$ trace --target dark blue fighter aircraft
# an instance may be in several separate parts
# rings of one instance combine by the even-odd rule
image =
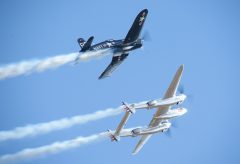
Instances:
[[[109,77],[114,70],[126,59],[129,54],[129,51],[135,50],[136,49],[142,47],[143,41],[143,39],[139,38],[141,31],[148,13],[148,9],[144,9],[138,14],[133,23],[125,38],[126,39],[116,40],[111,39],[91,46],[91,45],[94,38],[92,35],[86,42],[83,38],[78,38],[78,42],[81,48],[80,53],[85,52],[91,52],[87,54],[89,55],[92,52],[102,52],[104,53],[108,51],[108,50],[112,52],[113,53],[113,57],[111,62],[101,75],[100,74],[99,79],[106,78],[104,77]],[[79,59],[80,61],[81,56],[76,57],[76,63]],[[103,53],[98,53],[96,54],[100,55]]]

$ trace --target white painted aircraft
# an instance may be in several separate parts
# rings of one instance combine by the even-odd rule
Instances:
[[[181,103],[185,100],[187,96],[183,94],[177,95],[176,94],[176,93],[183,70],[184,65],[181,65],[177,71],[166,93],[165,94],[163,99],[159,99],[150,101],[143,102],[138,104],[131,104],[129,105],[125,103],[123,103],[124,109],[126,110],[125,114],[117,128],[114,132],[113,132],[109,130],[109,135],[112,141],[119,141],[121,136],[122,137],[127,137],[132,136],[130,137],[142,136],[142,137],[135,148],[132,154],[137,154],[152,135],[153,134],[167,131],[171,126],[170,120],[177,117],[184,115],[187,111],[185,108],[181,108],[171,109],[171,106],[177,104]],[[153,108],[157,108],[157,110],[152,119],[148,127],[141,127],[130,129],[123,129],[130,115],[135,113],[136,109],[142,109],[144,108],[150,109]]]
[[[177,104],[177,105],[182,103],[186,98],[186,95],[182,94],[180,94],[175,96],[174,96],[170,98],[162,99],[158,99],[149,101],[136,104],[130,104],[136,109],[140,109],[147,108],[147,109],[160,107],[160,106],[164,107],[162,106],[168,106]]]

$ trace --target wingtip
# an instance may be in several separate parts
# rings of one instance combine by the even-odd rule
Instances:
[[[142,148],[138,149],[140,148],[135,148],[132,153],[132,155],[134,155],[138,154],[138,153],[141,149]]]
[[[137,154],[137,152],[132,152],[131,156],[132,154],[133,156]]]
[[[181,66],[180,64],[179,70],[182,70],[183,72],[184,68],[184,64],[182,64]]]
[[[148,9],[144,9],[140,12],[139,12],[138,16],[141,16],[144,12],[146,16],[148,13]]]
[[[184,69],[184,64],[183,64],[181,65],[180,65],[175,75],[177,78],[179,76],[180,78],[182,74]]]
[[[143,9],[142,12],[148,12],[148,9]]]
[[[97,78],[100,80],[104,78],[103,73]]]
[[[101,80],[105,78],[109,77],[111,76],[106,76],[102,75],[97,78],[100,80]]]

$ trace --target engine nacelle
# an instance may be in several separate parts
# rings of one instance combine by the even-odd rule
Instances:
[[[132,130],[132,134],[134,137],[140,134],[141,132],[141,128],[137,128]]]
[[[168,112],[157,117],[154,118],[159,119],[167,119],[165,120],[170,119],[181,116],[187,112],[187,109],[183,108],[178,108],[176,109],[172,109],[168,111]]]
[[[183,101],[179,101],[178,103],[177,101],[177,105],[179,105],[183,103]]]
[[[156,100],[152,100],[152,101],[147,102],[147,104],[149,108],[156,105],[157,103],[157,101]]]
[[[164,122],[158,125],[158,126],[143,128],[136,128],[131,131],[132,135],[132,137],[138,136],[141,135],[145,135],[152,134],[156,133],[163,132],[169,129],[171,125],[172,124],[168,122]]]

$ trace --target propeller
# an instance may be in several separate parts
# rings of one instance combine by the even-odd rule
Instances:
[[[185,94],[183,93],[185,92],[184,85],[180,84],[178,88],[178,92],[181,94]]]
[[[183,84],[180,84],[178,87],[178,91],[177,89],[178,93],[183,94],[185,94],[187,97],[187,99],[185,100],[188,104],[193,102],[194,98],[194,95],[193,94],[185,93],[185,88]]]
[[[178,128],[179,127],[176,119],[173,119],[171,122],[171,126],[175,128]]]
[[[172,132],[170,127],[165,133],[166,136],[170,138],[172,138]]]
[[[145,31],[142,38],[143,41],[151,41],[152,39],[151,40],[151,36],[149,32],[150,31]]]
[[[171,126],[169,129],[168,129],[164,132],[165,134],[168,138],[172,138],[172,128],[170,128],[173,127],[174,128],[178,128],[178,126],[177,121],[173,119],[171,122]]]

